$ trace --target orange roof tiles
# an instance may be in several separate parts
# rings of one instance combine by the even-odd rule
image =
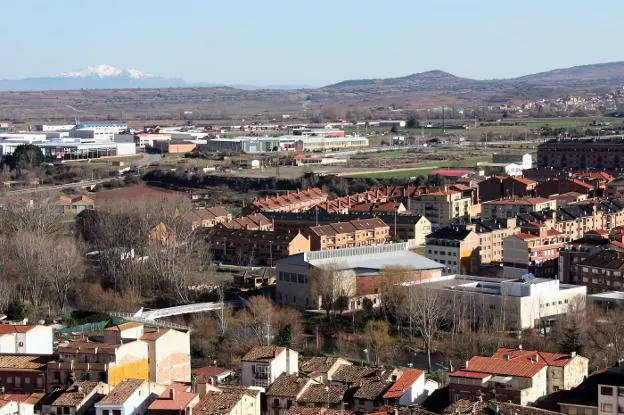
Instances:
[[[198,396],[194,393],[182,391],[174,388],[169,387],[154,401],[149,405],[148,410],[165,410],[178,411],[183,410],[188,407],[191,402]]]
[[[386,392],[383,397],[384,399],[393,398],[399,398],[422,376],[424,376],[424,372],[420,370],[413,369],[411,370],[406,370],[399,378]]]
[[[25,333],[36,327],[33,325],[1,324],[0,327],[0,335],[10,334],[17,333]]]
[[[516,360],[532,361],[537,358],[537,360],[547,364],[549,366],[563,367],[570,363],[573,359],[571,355],[564,353],[554,353],[517,349],[503,348],[499,348],[492,357],[504,360],[505,356],[507,356],[512,360]]]
[[[475,356],[469,360],[466,370],[472,372],[478,372],[499,375],[523,377],[533,377],[543,369],[547,367],[546,363],[539,361],[535,362],[528,360],[518,360],[516,359],[506,360],[490,357]]]

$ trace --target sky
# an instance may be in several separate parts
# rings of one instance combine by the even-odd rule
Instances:
[[[0,17],[0,79],[15,79],[39,76],[50,76],[99,64],[136,69],[161,76],[182,78],[191,82],[264,85],[292,84],[320,86],[348,79],[396,77],[436,69],[475,79],[508,78],[562,67],[624,60],[624,49],[618,46],[624,34],[621,17],[624,13],[624,0],[525,0],[517,2],[477,0],[163,0],[11,0],[2,2]]]

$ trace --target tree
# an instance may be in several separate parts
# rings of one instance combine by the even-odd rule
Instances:
[[[431,175],[427,181],[427,185],[430,186],[441,186],[444,184],[444,180],[443,177],[438,174],[432,176]]]
[[[42,151],[38,146],[30,144],[23,145],[20,145],[16,147],[12,155],[8,156],[7,161],[11,168],[18,170],[23,169],[31,169],[39,166],[44,162],[45,158]]]
[[[390,357],[394,349],[394,340],[389,331],[389,324],[385,321],[379,321],[371,320],[367,322],[364,330],[366,341],[366,346],[367,354],[372,358],[373,362],[376,366]]]
[[[83,275],[83,267],[82,256],[75,242],[71,240],[65,239],[57,242],[50,252],[49,273],[50,282],[56,295],[56,299],[59,310],[63,310],[67,300],[68,294],[75,287],[77,282]]]
[[[28,317],[30,313],[30,310],[28,306],[17,298],[15,298],[9,305],[6,311],[7,319],[10,320],[22,320]]]
[[[433,342],[435,338],[440,330],[447,308],[447,302],[439,291],[424,288],[420,286],[415,285],[408,287],[407,300],[403,305],[404,315],[410,319],[412,323],[423,339],[427,355],[428,367],[428,371],[432,372],[431,355]]]
[[[566,353],[570,353],[575,352],[581,354],[584,347],[581,340],[581,335],[580,328],[576,321],[572,321],[571,325],[564,333],[564,335],[560,345],[561,352]]]
[[[411,129],[416,128],[420,128],[420,124],[418,118],[414,117],[410,117],[406,123],[406,127]]]
[[[320,302],[320,306],[326,313],[326,317],[328,321],[331,319],[331,311],[339,309],[338,306],[341,297],[349,298],[354,294],[355,286],[355,273],[348,271],[343,271],[338,264],[329,264],[321,268],[314,268],[309,276],[310,290],[311,295],[317,298]]]
[[[391,133],[398,133],[398,129],[396,125],[393,125],[390,130]]]
[[[292,348],[293,340],[292,325],[288,324],[281,328],[278,333],[277,340],[277,346]]]
[[[373,312],[373,302],[370,298],[366,297],[362,300],[362,307],[367,316],[372,316]]]

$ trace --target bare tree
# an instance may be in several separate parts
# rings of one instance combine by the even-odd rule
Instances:
[[[47,276],[49,261],[48,253],[54,246],[50,239],[39,234],[28,231],[21,231],[12,236],[11,245],[12,256],[14,261],[18,264],[21,273],[20,286],[26,298],[30,301],[33,306],[37,307],[43,302],[47,289]]]
[[[345,298],[351,298],[355,293],[355,274],[350,271],[344,271],[342,267],[338,264],[328,264],[321,268],[314,268],[309,276],[310,290],[310,294],[320,300],[320,306],[326,313],[327,320],[331,320],[331,312],[338,309],[340,306],[344,306],[343,302]]]
[[[270,300],[262,296],[254,296],[247,301],[246,308],[239,313],[238,318],[245,330],[249,331],[255,340],[255,343],[259,345],[270,345],[278,328],[276,324],[276,308]]]
[[[431,360],[431,354],[433,342],[441,328],[447,309],[447,300],[439,291],[432,289],[427,289],[421,286],[413,285],[408,288],[408,296],[404,310],[405,315],[410,318],[415,328],[419,333],[423,339],[427,355],[429,373],[432,369]]]
[[[31,200],[17,199],[13,199],[8,202],[0,212],[0,228],[2,233],[9,234],[13,234],[19,231],[26,231],[44,234],[52,234],[60,231],[62,224],[56,211],[55,200],[56,202],[56,195],[39,195]]]
[[[67,300],[68,294],[75,286],[76,284],[84,275],[82,250],[78,248],[74,240],[68,239],[63,239],[56,242],[54,247],[49,253],[48,275],[50,280],[50,283],[54,290],[56,295],[56,299],[59,310],[63,310]]]

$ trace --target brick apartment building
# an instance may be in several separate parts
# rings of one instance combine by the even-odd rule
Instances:
[[[454,219],[470,217],[474,214],[472,197],[465,195],[462,191],[446,190],[418,195],[410,201],[410,207],[412,214],[425,216],[431,223],[434,228],[447,225]]]
[[[505,199],[493,200],[481,204],[481,214],[482,218],[490,219],[495,218],[505,218],[514,217],[523,213],[544,211],[545,210],[552,210],[556,209],[556,201],[554,200],[538,197],[529,197],[519,198],[514,197]]]
[[[599,293],[607,291],[624,291],[624,252],[613,250],[604,250],[588,257],[583,261],[575,265],[577,282],[580,284],[587,286],[587,290],[589,294]]]
[[[586,183],[578,179],[571,178],[569,179],[553,179],[538,184],[535,188],[535,192],[537,196],[543,197],[547,198],[552,195],[561,194],[572,192],[589,195],[593,195],[596,194],[594,186],[588,183]]]
[[[299,232],[279,231],[261,231],[240,229],[212,228],[205,233],[206,240],[211,246],[214,261],[222,261],[228,263],[248,266],[253,265],[262,265],[273,266],[278,259],[299,253],[310,251],[310,240]]]
[[[303,231],[303,235],[309,238],[311,251],[319,251],[329,249],[336,249],[360,246],[384,244],[390,241],[390,227],[379,218],[373,218],[369,219],[358,219],[347,222],[341,222],[324,225],[315,226]]]
[[[528,273],[533,273],[536,277],[551,278],[555,278],[558,273],[558,266],[559,250],[564,247],[565,235],[561,232],[543,225],[535,224],[530,224],[521,227],[521,232],[507,237],[503,241],[503,255],[504,275],[510,277],[518,277]]]
[[[539,168],[551,168],[555,170],[576,170],[599,169],[607,171],[615,171],[620,169],[624,160],[624,139],[620,138],[614,138],[600,139],[592,138],[590,139],[558,139],[550,140],[538,146],[537,153],[537,163]]]
[[[578,268],[577,265],[581,263],[586,259],[604,250],[617,248],[612,243],[608,237],[601,232],[592,231],[587,233],[584,237],[565,243],[564,247],[559,252],[559,269],[558,274],[560,282],[574,284],[580,284],[577,272]]]
[[[537,182],[528,178],[516,176],[493,176],[478,183],[478,185],[480,202],[485,202],[510,197],[523,197],[533,195]]]

